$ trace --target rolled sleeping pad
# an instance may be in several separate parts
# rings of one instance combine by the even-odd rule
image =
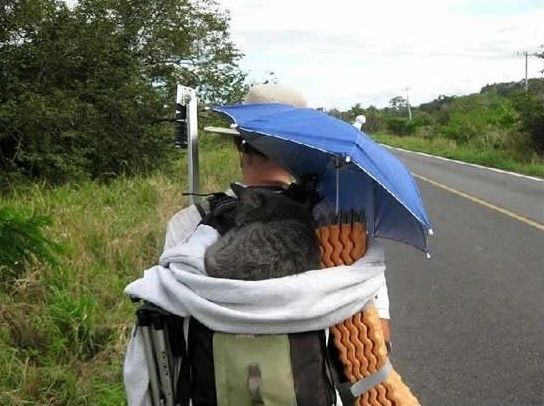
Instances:
[[[343,399],[350,398],[354,405],[361,406],[418,406],[420,403],[390,364],[386,345],[379,318],[376,310],[371,303],[361,311],[345,321],[334,326],[330,330],[343,368],[344,378],[349,381],[341,392]],[[322,249],[322,266],[326,268],[341,265],[351,265],[365,254],[367,245],[367,239],[363,215],[353,212],[349,212],[325,219],[318,220],[319,227],[315,230]]]

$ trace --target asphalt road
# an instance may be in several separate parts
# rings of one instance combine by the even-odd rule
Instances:
[[[440,406],[491,405],[544,406],[544,232],[529,224],[420,180],[419,185],[436,234],[431,239],[431,259],[411,247],[391,242],[386,243],[387,274],[391,303],[393,338],[392,363],[424,406]],[[517,215],[543,223],[544,183],[534,180],[399,152],[395,152],[415,173],[508,210]]]

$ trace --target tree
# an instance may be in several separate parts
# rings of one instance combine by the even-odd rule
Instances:
[[[514,105],[519,114],[521,131],[528,135],[529,144],[536,153],[542,158],[544,158],[544,103],[541,97],[535,94],[522,92],[518,94],[514,99]]]
[[[534,53],[537,58],[542,59],[544,60],[544,45],[541,45],[540,48],[541,48],[541,52]],[[542,68],[541,73],[544,73],[544,64],[543,66],[543,70]]]
[[[333,108],[326,110],[326,113],[333,117],[340,119],[342,119],[342,113],[338,108],[334,107]]]
[[[108,1],[86,0],[80,3],[86,14],[92,14],[96,19],[103,18],[105,13],[113,12],[113,17],[128,45],[142,63],[144,73],[149,80],[156,84],[166,85],[167,89],[173,89],[173,85],[180,82],[192,87],[198,87],[200,96],[207,102],[222,102],[237,101],[245,76],[238,67],[238,63],[242,56],[230,38],[229,29],[230,17],[227,12],[222,11],[215,0],[163,0],[159,2],[155,0],[120,0]]]
[[[366,114],[365,113],[365,111],[362,107],[360,103],[356,103],[356,104],[352,106],[349,110],[345,111],[342,115],[342,118],[346,121],[352,123],[354,122],[357,116]]]
[[[81,0],[72,10],[61,0],[8,0],[0,6],[0,171],[19,177],[42,179],[56,183],[80,177],[105,178],[150,170],[167,161],[171,144],[171,129],[158,121],[173,111],[175,84],[180,82],[199,89],[203,102],[225,102],[239,100],[244,90],[245,76],[238,67],[241,55],[230,39],[228,14],[220,10],[215,0],[165,0],[158,2],[151,0]]]
[[[406,110],[407,108],[407,100],[404,98],[400,96],[396,96],[389,101],[390,104],[392,109],[396,112],[402,112]]]

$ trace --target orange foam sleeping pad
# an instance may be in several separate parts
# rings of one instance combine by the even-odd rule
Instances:
[[[352,384],[374,373],[384,365],[388,358],[386,345],[379,318],[375,307],[369,304],[364,310],[330,329],[335,345],[339,352],[345,375]],[[341,265],[350,265],[363,256],[367,245],[365,227],[364,223],[360,221],[349,221],[319,227],[316,231],[322,250],[322,267],[329,267]],[[385,381],[375,386],[356,399],[355,406],[414,406],[419,405],[418,401],[401,379],[397,372],[393,370]]]

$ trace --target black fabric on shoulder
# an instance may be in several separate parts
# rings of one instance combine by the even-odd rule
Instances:
[[[189,324],[188,347],[190,356],[191,372],[191,397],[193,406],[217,406],[213,352],[213,338],[214,332],[195,319],[191,317]]]
[[[176,357],[181,357],[182,360],[180,370],[180,374],[177,382],[175,382],[177,397],[177,404],[181,406],[189,406],[190,402],[190,364],[186,347],[186,342],[184,334],[184,318],[171,314],[173,315],[165,316],[168,329],[168,337],[172,355]]]
[[[297,405],[302,406],[329,406],[334,404],[336,399],[334,388],[329,376],[327,364],[326,353],[325,334],[323,330],[289,334],[291,361],[297,401]]]
[[[206,202],[208,207],[207,212],[203,216],[201,212],[202,217],[201,224],[209,225],[217,230],[220,235],[224,235],[229,230],[234,227],[235,221],[235,213],[238,202],[238,198],[230,196],[225,193],[214,193]],[[200,208],[206,209],[205,205],[200,205]]]
[[[353,406],[355,403],[355,399],[349,390],[351,386],[350,380],[349,380],[344,371],[344,367],[340,357],[340,353],[334,342],[332,336],[330,336],[326,354],[329,369],[334,385],[338,391],[344,406]]]

